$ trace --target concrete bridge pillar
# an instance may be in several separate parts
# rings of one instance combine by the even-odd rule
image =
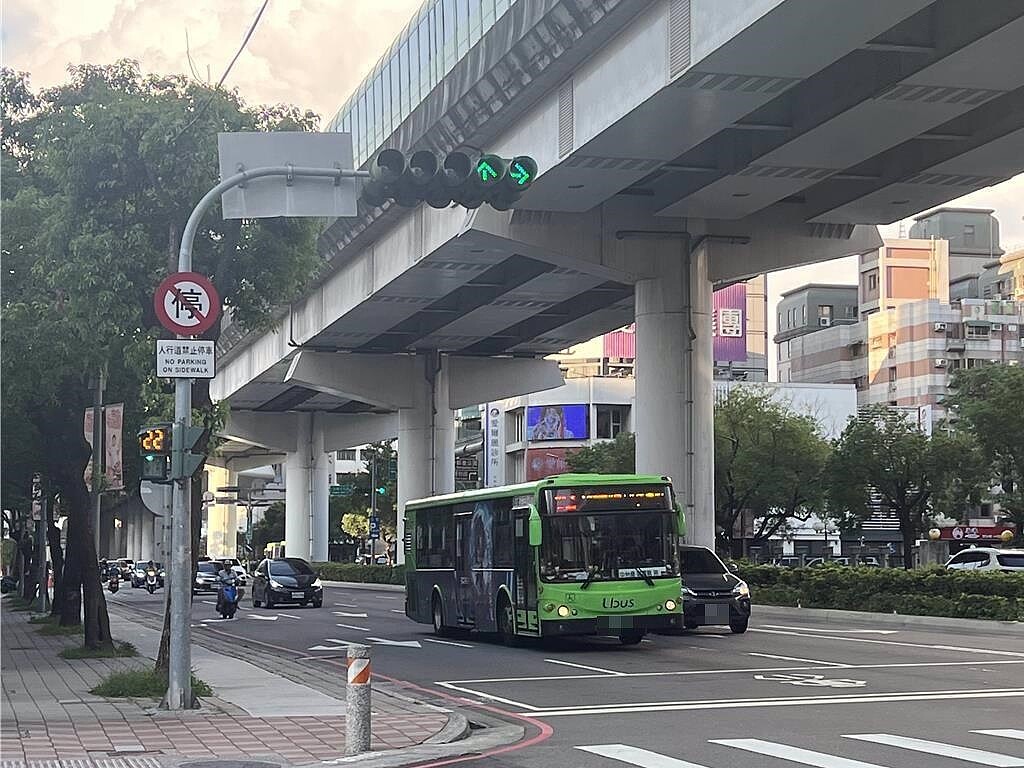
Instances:
[[[324,446],[324,431],[321,423],[314,413],[298,413],[294,422],[295,434],[295,450],[288,452],[285,464],[285,538],[287,555],[313,561],[327,560],[328,532],[328,464]]]
[[[141,523],[140,527],[142,532],[140,555],[140,559],[145,562],[155,558],[154,533],[154,515],[148,511],[140,512]]]
[[[636,282],[636,448],[637,472],[671,476],[679,500],[684,506],[687,519],[687,542],[714,548],[713,427],[713,362],[711,329],[712,289],[708,274],[708,254],[706,244],[692,252],[688,236],[681,243],[681,252],[676,258],[662,258],[657,265],[657,277]]]
[[[398,422],[398,464],[397,563],[404,563],[404,509],[408,500],[454,492],[454,457],[455,443],[454,414],[449,398],[450,364],[449,359],[438,354],[422,354],[416,356],[411,379],[411,407],[400,408]]]

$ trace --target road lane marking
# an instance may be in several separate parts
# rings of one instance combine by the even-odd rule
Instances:
[[[933,741],[881,733],[867,734],[843,735],[844,738],[896,747],[929,754],[933,754],[997,768],[1024,768],[1024,758],[982,750],[957,746]]]
[[[720,740],[710,740],[710,743],[736,748],[757,754],[778,758],[818,768],[886,768],[876,764],[859,761],[768,741],[757,739],[724,739]]]
[[[368,637],[367,639],[379,645],[399,647],[418,648],[422,648],[421,644],[417,641],[398,641],[376,637]]]
[[[357,608],[358,606],[354,604],[340,603],[334,603],[333,606],[336,607],[340,607]]]
[[[839,667],[844,667],[848,666],[847,664],[836,662],[796,657],[769,654],[753,652],[746,653],[746,655],[771,659],[828,665]]]
[[[205,604],[212,605],[216,605],[216,603],[215,601],[205,600],[200,601]]]
[[[279,613],[278,612],[277,616],[284,618],[295,620],[300,620],[301,622],[301,617],[289,614]]]
[[[1024,730],[1014,729],[988,729],[984,730],[980,730],[970,731],[973,733],[992,736],[1002,737],[1020,740],[1024,740]]]
[[[438,644],[453,646],[468,648],[474,648],[475,646],[469,644],[450,641],[436,639],[430,638],[424,638],[424,641],[427,642]]]
[[[705,766],[663,755],[643,749],[621,744],[607,744],[605,745],[577,746],[576,749],[643,768],[705,768]]]
[[[438,682],[437,685],[472,697],[484,699],[531,711],[540,709],[532,705],[483,692],[476,691],[472,689],[465,688],[446,682]]]
[[[279,616],[270,616],[255,614],[248,614],[247,618],[255,620],[264,621],[277,621]]]
[[[544,659],[545,662],[553,664],[566,666],[603,673],[606,675],[617,676],[623,676],[625,673],[598,667],[585,665],[554,659]]]
[[[757,626],[767,628],[789,630],[818,632],[832,634],[879,634],[884,635],[897,634],[899,630],[858,629],[836,629],[820,628],[804,626],[794,626],[763,624]]]
[[[354,625],[345,624],[341,623],[337,623],[336,626],[352,630],[359,631],[371,631],[370,628]]]
[[[391,613],[405,614],[405,610],[395,609],[389,609]]]
[[[1011,689],[989,689],[974,691],[938,691],[904,692],[892,694],[863,694],[824,696],[744,699],[709,701],[692,700],[688,701],[588,706],[569,708],[531,708],[537,717],[550,717],[621,714],[722,709],[765,708],[796,706],[816,706],[854,704],[869,704],[916,701],[999,698],[1024,698],[1024,688]]]
[[[755,674],[754,679],[760,681],[776,682],[798,686],[842,688],[862,687],[866,685],[866,681],[843,678],[834,679],[826,678],[822,675],[790,674]]]
[[[795,667],[766,667],[673,671],[630,673],[619,673],[623,677],[665,677],[743,673],[774,672],[821,671],[834,669],[838,667],[793,666]],[[917,668],[937,667],[980,666],[1024,664],[1024,660],[988,660],[986,661],[933,662],[915,662],[872,664],[846,664],[841,667],[849,670],[868,669]],[[482,683],[529,682],[550,680],[601,679],[608,675],[582,675],[546,676],[535,676],[492,678],[448,681],[461,684]]]
[[[334,615],[346,618],[368,618],[367,613],[357,613],[338,611],[333,611]]]
[[[804,634],[799,632],[767,629],[749,628],[750,632],[784,635],[811,638],[818,640],[828,640],[863,643],[938,650],[944,650],[962,653],[968,653],[998,655],[1024,658],[1024,652],[1016,652],[954,646],[927,644],[898,641],[825,635]]]

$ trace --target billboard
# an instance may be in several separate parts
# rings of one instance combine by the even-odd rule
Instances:
[[[563,448],[531,448],[526,451],[526,481],[539,480],[552,475],[567,473],[569,470],[566,459],[567,450],[574,450]]]
[[[713,295],[712,328],[713,344],[713,357],[716,362],[739,362],[747,360],[746,323],[746,284],[741,282],[716,291]]]
[[[527,439],[531,442],[558,440],[572,440],[587,439],[589,435],[589,410],[586,404],[573,404],[569,405],[556,405],[530,406],[527,410]]]

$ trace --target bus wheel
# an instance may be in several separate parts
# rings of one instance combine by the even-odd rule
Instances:
[[[446,632],[443,619],[443,609],[439,596],[435,593],[432,599],[431,603],[432,621],[434,634],[438,636],[444,636]]]
[[[644,637],[644,633],[639,631],[628,631],[620,634],[619,638],[622,645],[635,645],[640,643]]]
[[[516,647],[519,643],[519,639],[515,632],[515,616],[510,602],[507,597],[502,597],[499,601],[497,615],[498,630],[503,644],[509,647]]]

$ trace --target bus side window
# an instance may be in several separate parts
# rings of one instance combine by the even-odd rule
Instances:
[[[511,568],[514,564],[514,556],[512,510],[512,499],[500,499],[496,503],[494,523],[494,567]]]

